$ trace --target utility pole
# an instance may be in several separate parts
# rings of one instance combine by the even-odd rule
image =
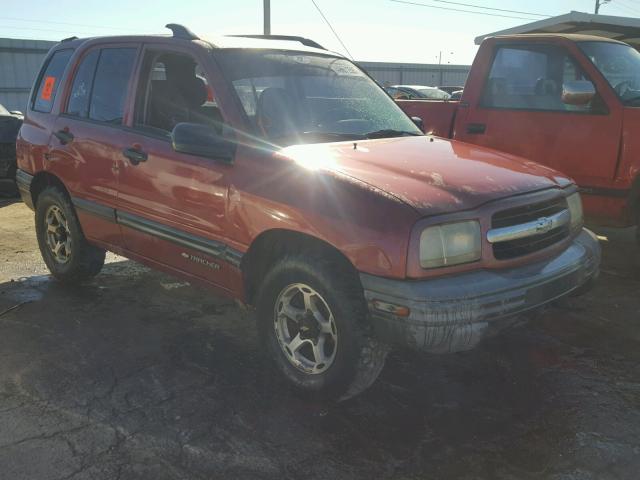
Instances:
[[[612,0],[596,0],[595,5],[595,14],[599,14],[600,7],[607,3],[608,3]]]
[[[271,35],[271,25],[270,4],[270,0],[263,0],[263,15],[264,19],[263,28],[263,35]]]
[[[440,87],[443,83],[443,79],[442,60],[442,51],[439,51],[438,61],[439,69],[439,76],[440,82],[439,80],[439,85]],[[453,55],[454,52],[449,52],[449,55]],[[451,62],[446,62],[449,63]]]

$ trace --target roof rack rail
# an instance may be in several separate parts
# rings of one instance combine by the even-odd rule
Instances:
[[[60,41],[62,44],[62,42],[66,42],[76,40],[79,38],[76,36],[72,36],[70,37],[65,38]]]
[[[177,38],[189,40],[199,40],[199,37],[189,30],[189,29],[182,25],[173,23],[169,23],[165,27],[171,30],[174,38]]]
[[[243,35],[227,35],[233,37],[254,38],[256,39],[273,40],[296,41],[306,46],[319,49],[326,50],[323,46],[313,40],[306,38],[298,36],[280,35],[266,35],[247,34]]]

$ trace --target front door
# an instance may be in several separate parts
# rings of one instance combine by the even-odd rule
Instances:
[[[202,157],[178,153],[172,149],[170,133],[175,125],[182,122],[205,124],[221,133],[223,126],[221,113],[214,100],[206,76],[192,56],[183,52],[146,47],[140,67],[128,155],[120,174],[118,201],[118,218],[127,250],[145,259],[213,283],[227,289],[238,288],[230,283],[238,276],[229,273],[229,269],[238,268],[240,256],[225,236],[229,177],[233,171],[233,165]]]
[[[531,44],[497,45],[481,97],[475,100],[478,108],[470,108],[467,115],[461,115],[456,126],[457,139],[497,149],[549,166],[573,178],[582,186],[604,186],[611,182],[615,176],[622,122],[622,111],[616,105],[606,106],[600,93],[588,106],[565,105],[561,99],[563,83],[578,80],[590,80],[570,53],[561,46],[548,44]]]

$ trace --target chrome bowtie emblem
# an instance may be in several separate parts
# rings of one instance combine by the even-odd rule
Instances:
[[[546,217],[542,217],[537,220],[536,225],[536,232],[541,233],[546,233],[550,231],[553,227],[553,220],[550,218]]]

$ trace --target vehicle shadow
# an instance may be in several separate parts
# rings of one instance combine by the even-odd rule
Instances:
[[[591,469],[616,457],[620,468],[636,467],[624,448],[614,448],[605,459],[593,460],[593,451],[576,443],[576,432],[597,431],[601,439],[613,433],[589,420],[602,417],[602,405],[614,410],[623,427],[612,425],[619,432],[632,433],[638,430],[617,399],[606,395],[609,369],[626,367],[626,357],[611,365],[600,363],[596,372],[592,363],[606,357],[609,351],[588,353],[602,346],[589,335],[575,337],[575,327],[585,321],[578,305],[550,309],[539,322],[510,330],[472,351],[456,355],[430,356],[400,352],[392,354],[379,381],[362,396],[337,404],[297,396],[285,386],[261,351],[252,314],[229,301],[127,261],[106,264],[102,274],[82,287],[67,288],[42,275],[0,285],[0,412],[11,412],[10,428],[0,429],[0,445],[16,445],[0,455],[0,465],[19,462],[26,444],[34,461],[20,464],[23,469],[37,468],[39,453],[58,451],[57,466],[80,459],[80,463],[134,478],[327,478],[472,478],[524,477],[568,471],[585,463]],[[25,443],[24,438],[45,438],[40,444]]]

